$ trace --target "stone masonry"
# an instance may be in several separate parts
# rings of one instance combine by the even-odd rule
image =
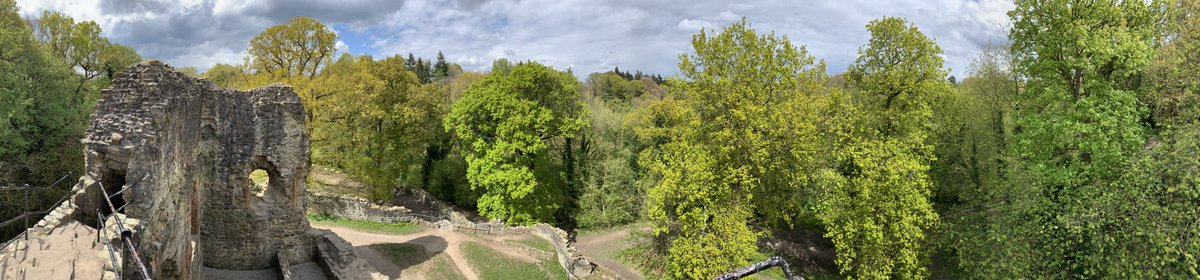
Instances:
[[[287,266],[312,262],[319,264],[330,278],[353,279],[369,278],[365,264],[343,246],[328,246],[345,242],[335,235],[311,230],[305,216],[306,178],[310,167],[309,138],[305,131],[305,108],[289,86],[275,85],[244,91],[219,88],[208,81],[187,76],[160,62],[151,61],[139,64],[119,74],[98,101],[85,137],[86,174],[80,178],[68,217],[89,225],[97,224],[97,212],[108,216],[112,212],[102,198],[101,187],[110,194],[129,188],[113,199],[131,227],[136,249],[154,279],[202,279],[205,269],[236,270],[281,269],[280,275],[288,275]],[[257,168],[267,171],[269,182],[265,189],[255,188],[248,175]],[[134,278],[137,265],[127,253],[123,267],[125,278]]]

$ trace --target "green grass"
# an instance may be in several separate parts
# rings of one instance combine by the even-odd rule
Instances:
[[[406,269],[412,269],[424,272],[425,278],[430,279],[464,280],[466,279],[456,268],[449,256],[443,253],[436,254],[430,259],[423,248],[417,245],[388,243],[390,244],[379,244],[369,245],[369,247],[379,252],[389,259],[397,265]]]
[[[541,238],[532,236],[520,239],[510,240],[507,241],[510,242],[517,243],[525,245],[538,250],[549,252],[555,252],[555,250],[552,246],[550,242]]]
[[[252,180],[254,184],[259,185],[266,185],[269,179],[269,175],[265,170],[261,169],[256,169],[249,174],[250,179]]]
[[[467,259],[476,270],[482,279],[486,280],[495,279],[566,279],[564,271],[556,263],[550,262],[529,263],[507,257],[501,253],[474,242],[464,242],[462,247]]]
[[[314,224],[349,228],[364,232],[394,235],[404,235],[423,231],[424,229],[418,225],[406,222],[396,222],[390,223],[354,220],[312,214],[308,214],[308,220]]]
[[[426,279],[464,280],[466,279],[456,268],[449,256],[443,253],[444,254],[438,254],[430,260],[424,275]]]
[[[389,243],[387,244],[377,244],[369,245],[368,247],[379,252],[391,260],[392,262],[401,267],[411,267],[420,263],[426,259],[427,255],[424,249],[418,245]]]

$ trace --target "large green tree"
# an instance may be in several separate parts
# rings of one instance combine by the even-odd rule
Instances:
[[[694,53],[681,55],[679,65],[683,80],[676,81],[674,97],[650,107],[649,119],[639,133],[653,143],[642,155],[642,164],[657,181],[647,192],[647,216],[653,225],[655,234],[670,243],[666,251],[666,276],[670,278],[709,278],[744,264],[756,249],[757,225],[786,225],[806,216],[809,199],[808,177],[823,146],[819,125],[819,113],[824,95],[825,65],[808,54],[804,47],[796,47],[785,37],[757,33],[744,20],[714,33],[703,31],[693,36]]]
[[[1133,186],[1118,183],[1145,145],[1148,128],[1143,120],[1148,111],[1138,99],[1142,73],[1151,60],[1162,7],[1157,2],[1133,1],[1020,0],[1009,14],[1013,22],[1010,37],[1015,72],[1027,83],[1016,95],[1015,127],[1010,152],[1012,158],[1011,177],[983,206],[1001,221],[1010,222],[1003,231],[986,232],[981,238],[1006,241],[1013,258],[1001,261],[965,259],[970,267],[982,267],[996,278],[1127,278],[1112,259],[1117,253],[1117,231],[1133,230],[1126,227],[1129,217],[1123,212]]]
[[[933,103],[949,93],[940,47],[912,24],[900,18],[889,17],[869,22],[867,28],[871,34],[869,42],[859,50],[859,57],[850,68],[848,79],[858,109],[851,112],[856,124],[843,138],[846,145],[834,156],[836,172],[825,172],[828,194],[824,197],[821,216],[826,225],[827,234],[833,241],[838,253],[837,262],[841,271],[853,278],[919,278],[927,276],[925,239],[926,231],[939,220],[930,200],[933,187],[928,174],[930,163],[933,159],[931,146],[927,142],[930,136]]]
[[[305,17],[296,17],[284,23],[270,27],[254,37],[251,41],[247,53],[247,58],[250,68],[282,77],[288,77],[304,75],[311,77],[315,77],[322,66],[331,63],[334,58],[336,35],[328,26],[311,18]]]
[[[142,58],[132,48],[113,43],[101,36],[101,28],[93,21],[85,21],[77,22],[72,18],[60,12],[44,10],[39,18],[35,19],[34,37],[78,73],[74,78],[76,100],[90,105],[98,96],[100,89],[106,87],[116,73],[140,62]]]
[[[567,203],[565,186],[553,184],[559,175],[552,166],[552,141],[569,139],[585,126],[584,108],[577,98],[579,94],[579,83],[572,75],[534,62],[526,62],[513,67],[509,73],[493,73],[477,84],[470,87],[456,103],[444,122],[446,130],[454,133],[462,143],[468,168],[467,176],[472,188],[484,190],[477,205],[482,215],[516,224],[554,221],[554,216]]]
[[[1107,206],[1101,215],[1116,219],[1120,229],[1107,232],[1112,240],[1105,249],[1106,275],[1123,278],[1200,278],[1200,230],[1196,218],[1200,215],[1200,160],[1200,101],[1200,48],[1200,0],[1180,0],[1168,3],[1163,36],[1156,40],[1159,45],[1156,55],[1147,72],[1150,83],[1143,101],[1153,109],[1150,115],[1154,133],[1119,183],[1123,185],[1100,204]]]
[[[21,18],[16,3],[11,0],[0,0],[0,185],[8,185],[26,183],[33,185],[48,184],[74,171],[77,176],[83,167],[80,139],[83,135],[84,119],[90,110],[75,92],[78,74],[51,48],[38,42],[26,20]],[[0,193],[0,219],[7,219],[18,215],[24,200],[20,192]],[[60,187],[49,191],[33,193],[29,202],[35,210],[45,209],[66,193],[68,189]],[[21,229],[11,225],[0,229],[0,239],[6,240]]]

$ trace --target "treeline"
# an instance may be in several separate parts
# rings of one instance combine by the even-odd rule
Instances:
[[[546,222],[565,227],[606,227],[646,221],[653,230],[626,254],[651,278],[707,279],[748,263],[763,251],[756,242],[779,231],[816,228],[835,246],[838,272],[849,278],[1200,278],[1200,160],[1200,17],[1198,0],[1128,1],[1017,0],[1007,43],[983,49],[962,78],[949,77],[938,44],[906,19],[887,17],[871,21],[857,58],[846,72],[829,77],[825,62],[786,37],[757,31],[746,21],[693,35],[693,52],[679,56],[679,76],[670,77],[619,70],[589,74],[582,82],[572,73],[533,62],[494,61],[490,73],[468,72],[439,55],[433,59],[397,55],[383,58],[338,54],[335,34],[321,22],[301,17],[267,29],[250,41],[245,64],[216,65],[201,75],[220,85],[242,89],[283,82],[294,87],[306,106],[313,163],[339,169],[366,182],[365,198],[388,200],[396,187],[420,188],[491,218],[515,224]],[[0,146],[6,162],[79,165],[78,154],[53,147],[75,145],[92,97],[82,97],[105,85],[108,63],[72,59],[79,47],[57,52],[38,25],[19,19],[10,0],[4,2],[3,108]],[[45,162],[29,155],[60,157]]]
[[[295,87],[308,108],[314,163],[339,168],[368,182],[373,199],[386,200],[395,186],[419,187],[492,218],[516,224],[548,222],[565,227],[605,227],[646,220],[653,230],[630,252],[647,275],[657,278],[709,278],[750,262],[761,253],[757,240],[780,231],[816,227],[834,244],[839,273],[850,278],[1096,278],[1197,277],[1200,192],[1196,184],[1197,87],[1200,83],[1197,1],[1078,2],[1067,0],[1020,1],[1009,15],[1013,23],[1007,44],[983,49],[963,78],[949,77],[939,45],[906,19],[885,17],[866,25],[870,37],[847,72],[830,77],[823,61],[785,37],[757,32],[746,21],[693,35],[694,52],[680,56],[680,76],[671,77],[615,71],[589,74],[582,83],[571,73],[532,62],[495,61],[490,73],[468,72],[453,64],[399,56],[383,58],[332,54],[335,35],[321,24],[303,17],[267,30],[251,43],[248,65],[214,67],[203,75],[219,83],[243,88],[283,81]],[[280,45],[321,45],[321,50],[296,51]],[[304,38],[302,44],[269,38]]]
[[[986,48],[971,64],[968,77],[952,83],[943,64],[943,51],[914,25],[899,18],[879,18],[866,26],[871,35],[846,73],[827,78],[824,64],[784,37],[757,33],[744,21],[714,32],[702,32],[693,37],[695,52],[680,57],[681,78],[668,81],[668,97],[641,110],[650,116],[633,129],[640,137],[654,139],[639,160],[650,180],[644,212],[654,231],[634,253],[649,275],[671,278],[707,279],[752,261],[758,238],[777,230],[814,226],[822,229],[837,249],[836,263],[842,275],[851,278],[984,278],[988,279],[1197,278],[1200,264],[1200,186],[1197,179],[1198,92],[1200,85],[1200,1],[1118,1],[1018,0],[1009,15],[1013,23],[1006,46]]]
[[[102,89],[106,87],[116,73],[140,61],[141,57],[131,48],[110,42],[100,35],[101,31],[98,25],[91,21],[77,22],[64,14],[46,11],[36,18],[22,19],[14,0],[0,0],[0,186],[14,186],[26,184],[33,186],[46,186],[68,174],[81,175],[83,163],[82,139],[87,120]],[[53,191],[34,191],[30,193],[30,211],[45,210],[65,194],[74,182],[73,178],[69,178]],[[19,216],[24,206],[24,194],[20,191],[0,191],[0,221]],[[0,240],[6,241],[15,234],[23,230],[20,223],[0,228]],[[34,222],[41,217],[33,217]]]
[[[218,64],[201,75],[222,86],[246,89],[274,83],[290,84],[305,103],[314,164],[335,168],[354,176],[369,187],[361,195],[379,201],[388,201],[396,188],[422,188],[447,201],[478,210],[486,216],[514,223],[550,222],[569,227],[578,221],[585,226],[618,225],[636,220],[641,194],[636,183],[643,175],[635,169],[637,148],[624,119],[634,106],[665,96],[661,76],[615,71],[591,74],[583,84],[569,71],[559,71],[534,62],[512,63],[505,59],[494,61],[490,73],[465,72],[460,65],[448,62],[440,51],[435,59],[396,55],[379,59],[364,55],[337,54],[334,45],[337,36],[325,25],[309,18],[299,17],[267,29],[251,40],[245,65]]]

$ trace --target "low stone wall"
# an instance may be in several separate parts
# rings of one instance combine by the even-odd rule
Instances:
[[[343,279],[387,279],[384,275],[370,271],[372,271],[368,263],[357,256],[352,245],[333,232],[325,229],[309,229],[307,234],[314,237],[317,241],[317,253],[321,256],[317,260],[318,264],[326,275],[334,275]]]
[[[581,279],[590,275],[596,270],[596,265],[587,260],[573,245],[569,238],[569,235],[563,230],[544,223],[541,223],[530,226],[514,227],[507,227],[505,232],[517,232],[529,234],[540,237],[549,241],[556,251],[559,265],[566,271],[571,279]]]
[[[310,193],[308,195],[308,212],[320,215],[325,215],[357,220],[384,222],[390,222],[407,221],[411,220],[412,211],[406,208],[397,206],[388,206],[378,205],[361,198],[347,196],[329,195],[325,195]]]
[[[424,203],[431,203],[432,213],[416,213],[404,207],[379,205],[363,199],[355,197],[308,193],[309,211],[313,213],[349,219],[380,222],[391,222],[406,221],[441,228],[451,227],[456,231],[477,234],[481,236],[512,234],[528,234],[545,239],[555,248],[559,265],[568,273],[569,278],[575,280],[584,278],[596,271],[596,265],[587,260],[573,245],[565,231],[544,223],[528,226],[509,226],[495,222],[476,223],[467,218],[467,215],[457,211],[451,206],[432,198],[421,190],[409,189],[407,195],[426,198]]]

